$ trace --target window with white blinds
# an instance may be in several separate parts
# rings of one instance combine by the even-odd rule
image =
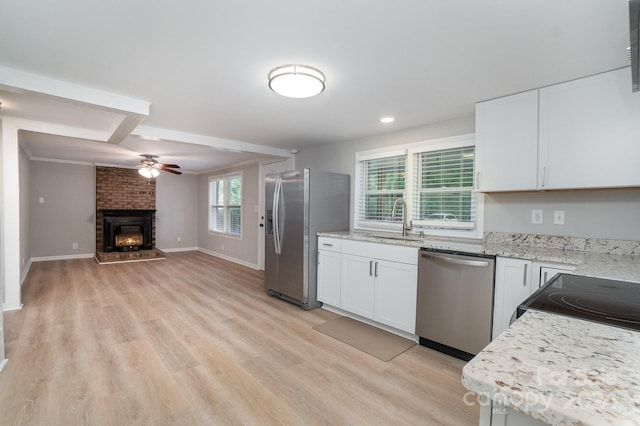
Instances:
[[[415,153],[413,158],[414,170],[413,176],[414,180],[412,206],[412,217],[416,226],[442,228],[471,229],[475,227],[476,217],[476,195],[473,190],[474,184],[474,146],[458,148]]]
[[[399,219],[391,215],[394,201],[398,198],[403,198],[405,193],[406,154],[388,157],[376,158],[360,161],[358,165],[360,178],[359,199],[359,214],[358,221],[361,225],[398,222],[402,220],[402,211],[399,209]]]
[[[242,174],[231,175],[212,177],[209,180],[209,203],[210,207],[209,216],[209,230],[213,232],[227,234],[234,236],[241,236],[242,194]]]
[[[455,137],[434,140],[394,147],[388,150],[382,149],[356,153],[355,200],[354,227],[361,229],[378,229],[399,230],[403,214],[402,203],[398,203],[397,211],[392,215],[393,203],[401,197],[407,205],[407,217],[414,231],[434,235],[478,238],[482,237],[483,196],[474,192],[475,135],[464,135]]]

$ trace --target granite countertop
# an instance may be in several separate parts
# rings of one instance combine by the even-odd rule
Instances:
[[[477,393],[480,401],[489,399],[549,424],[562,425],[640,425],[640,332],[570,317],[533,310],[529,310],[482,351],[463,368],[462,381],[466,388]]]
[[[361,231],[357,231],[329,232],[320,232],[319,236],[421,248],[457,251],[469,253],[484,254],[527,260],[572,265],[576,266],[574,274],[636,282],[640,282],[640,242],[634,241],[608,240],[507,233],[486,233],[484,240],[471,240],[433,237],[427,236],[422,238],[412,233],[409,238],[403,239],[398,235],[390,233]]]

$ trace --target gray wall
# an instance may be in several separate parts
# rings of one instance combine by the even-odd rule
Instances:
[[[259,183],[259,163],[255,163],[200,175],[199,198],[199,206],[198,211],[202,213],[198,215],[199,231],[198,240],[200,248],[211,251],[225,257],[229,257],[256,268],[258,264],[258,229],[258,216],[257,207],[259,203],[258,189]],[[208,232],[208,177],[231,173],[242,170],[243,176],[243,189],[242,234],[241,239],[213,234]]]
[[[31,161],[30,203],[30,211],[30,249],[32,257],[69,256],[95,254],[95,166],[37,161]],[[74,250],[71,245],[76,241],[78,248]],[[44,203],[39,203],[39,197],[44,197]]]
[[[5,359],[4,340],[3,311],[2,309],[5,297],[5,288],[4,259],[4,238],[2,238],[4,231],[3,209],[0,209],[0,364]],[[3,160],[2,121],[0,118],[0,164],[3,164]],[[0,200],[4,200],[4,196],[3,173],[0,172]]]
[[[628,189],[588,190],[537,192],[505,193],[486,194],[485,199],[485,220],[484,231],[524,233],[612,239],[640,240],[640,228],[637,224],[640,213],[640,189]],[[426,126],[329,145],[303,149],[296,157],[296,168],[312,168],[351,174],[352,178],[352,195],[354,193],[355,152],[377,148],[471,133],[475,131],[475,118],[471,116]],[[531,209],[543,209],[544,223],[540,225],[531,225]],[[565,210],[565,225],[553,225],[553,210]],[[350,206],[353,212],[353,195]],[[350,225],[353,227],[353,216]]]
[[[198,187],[200,180],[199,175],[185,174],[178,176],[167,173],[161,173],[156,179],[156,247],[169,250],[176,249],[194,248],[198,247]],[[177,242],[180,236],[182,242]]]
[[[31,258],[30,239],[29,213],[30,211],[30,196],[31,166],[31,162],[24,150],[20,148],[19,153],[19,169],[20,213],[20,267],[21,279],[24,280],[27,271],[28,263]]]
[[[475,116],[469,116],[420,127],[363,138],[334,144],[303,149],[296,156],[296,169],[305,168],[350,174],[351,178],[351,191],[350,222],[353,229],[353,224],[355,172],[355,153],[360,151],[429,140],[471,133],[475,132]]]
[[[502,193],[488,194],[485,198],[485,231],[529,233],[536,234],[628,240],[640,240],[640,227],[637,222],[640,217],[640,189],[602,189],[596,190]],[[539,225],[531,225],[531,209],[543,209],[543,223]],[[565,225],[553,225],[553,210],[565,210]]]

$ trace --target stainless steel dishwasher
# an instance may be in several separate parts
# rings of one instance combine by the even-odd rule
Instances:
[[[495,263],[495,256],[491,256],[421,249],[419,257],[416,324],[416,333],[420,338],[420,344],[468,361],[491,341]]]

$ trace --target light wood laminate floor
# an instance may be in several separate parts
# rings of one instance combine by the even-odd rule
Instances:
[[[201,424],[292,424],[477,425],[478,407],[465,405],[460,377],[463,362],[418,345],[389,362],[383,362],[314,330],[312,326],[337,316],[320,308],[309,312],[265,294],[262,273],[198,252],[169,253],[166,260],[104,265],[98,265],[91,259],[55,261],[34,263],[22,288],[24,309],[5,313],[5,335],[8,364],[0,374],[0,424],[70,425]]]

